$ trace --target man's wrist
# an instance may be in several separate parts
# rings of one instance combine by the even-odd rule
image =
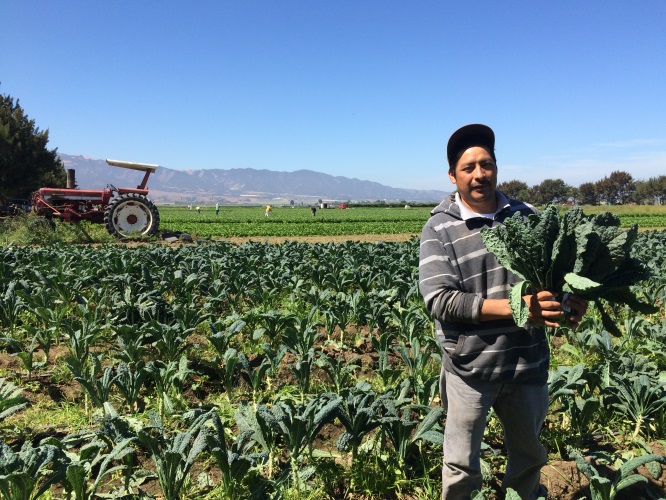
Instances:
[[[509,319],[513,317],[508,299],[486,299],[481,303],[480,316],[480,321],[485,321],[501,319]]]

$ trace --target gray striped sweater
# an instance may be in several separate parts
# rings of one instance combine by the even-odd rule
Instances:
[[[480,229],[488,227],[495,227],[518,211],[525,217],[537,211],[532,206],[506,197],[497,191],[499,209],[493,219],[473,214],[463,207],[463,212],[454,195],[441,202],[431,213],[431,217],[422,230],[419,267],[419,286],[428,311],[435,320],[438,339],[443,350],[444,368],[461,376],[495,382],[541,384],[546,382],[549,368],[549,350],[544,330],[540,328],[520,328],[511,320],[480,321],[480,310],[484,299],[507,299],[512,285],[521,280],[499,264],[494,255],[488,252],[480,236]]]

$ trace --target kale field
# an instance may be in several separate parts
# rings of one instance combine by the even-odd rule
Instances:
[[[1,498],[138,498],[439,499],[444,417],[439,404],[438,381],[441,353],[417,286],[419,241],[416,237],[404,242],[282,243],[203,241],[187,244],[5,246],[0,248],[0,490]],[[622,335],[610,335],[593,305],[576,332],[565,328],[551,333],[550,410],[542,436],[551,456],[542,478],[551,498],[663,498],[666,427],[666,230],[640,232],[634,253],[650,267],[651,277],[632,288],[641,299],[660,308],[648,316],[617,305],[609,311]],[[261,208],[222,207],[219,216],[208,206],[201,214],[181,208],[160,208],[164,229],[190,232],[202,238],[229,236],[308,235],[418,233],[429,212],[426,208],[377,208],[318,211],[314,218],[307,208],[276,208],[268,219]],[[497,498],[505,461],[500,424],[491,413],[484,443],[484,488],[477,498]],[[654,214],[656,227],[664,227],[663,214]]]

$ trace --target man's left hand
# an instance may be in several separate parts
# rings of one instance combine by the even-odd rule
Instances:
[[[572,311],[569,313],[568,320],[572,329],[576,328],[582,319],[587,310],[588,306],[588,301],[579,296],[573,294],[568,296],[566,300],[562,303]]]

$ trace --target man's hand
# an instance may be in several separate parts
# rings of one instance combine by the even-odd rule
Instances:
[[[535,294],[522,296],[529,309],[529,322],[533,324],[542,325],[550,327],[559,327],[561,321],[567,316],[561,305],[572,308],[568,318],[570,328],[575,329],[585,313],[588,306],[587,301],[576,295],[569,295],[563,304],[558,300],[556,295],[549,291],[542,291]],[[508,299],[486,299],[482,304],[480,315],[480,321],[487,321],[513,318],[512,313]]]
[[[564,312],[561,307],[561,304],[553,293],[549,291],[542,291],[535,294],[522,296],[529,308],[529,323],[553,327],[560,327],[558,320],[562,320],[564,316]]]
[[[576,295],[570,295],[564,300],[563,305],[570,309],[570,315],[568,318],[570,325],[569,325],[572,329],[576,329],[582,318],[586,312],[588,307],[588,302],[584,299]]]

